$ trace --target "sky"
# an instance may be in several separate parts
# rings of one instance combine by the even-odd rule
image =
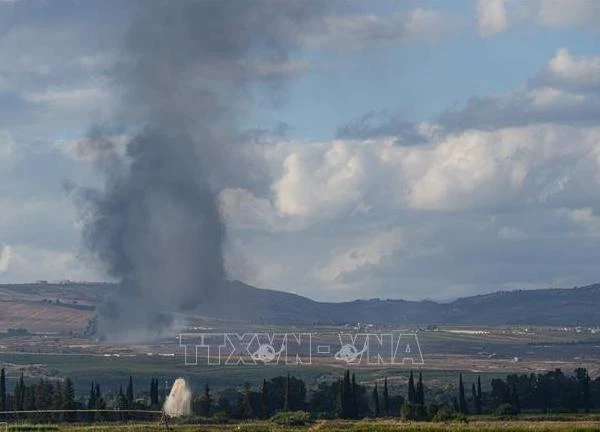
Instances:
[[[295,34],[295,49],[279,63],[256,63],[256,75],[281,77],[277,90],[267,91],[259,84],[246,90],[238,154],[247,170],[244,182],[220,183],[216,194],[226,229],[224,256],[227,276],[260,287],[293,292],[319,300],[340,301],[358,298],[447,299],[501,290],[583,286],[600,280],[600,79],[600,3],[594,0],[373,1],[332,2],[305,28]],[[101,180],[89,136],[95,125],[115,123],[119,97],[113,86],[115,68],[123,59],[122,42],[140,4],[133,1],[0,0],[0,283],[67,280],[110,280],[81,245],[81,216],[71,191],[76,186],[98,185]],[[120,124],[113,134],[124,147],[135,124]]]

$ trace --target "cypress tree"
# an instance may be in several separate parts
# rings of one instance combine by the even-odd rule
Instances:
[[[67,378],[64,383],[63,391],[62,410],[73,410],[76,408],[75,403],[75,394],[74,390],[73,383],[70,378]],[[74,420],[75,416],[73,412],[68,412],[70,413],[65,413],[64,420],[70,421]]]
[[[460,374],[459,379],[459,394],[458,403],[459,411],[464,414],[468,416],[468,407],[465,395],[465,392],[463,383],[462,374]]]
[[[424,388],[422,378],[422,372],[419,372],[419,376],[416,389],[416,403],[419,405],[423,405],[425,404],[424,393]]]
[[[201,415],[206,417],[210,416],[210,411],[212,403],[212,398],[210,394],[210,389],[207,383],[205,386],[204,394],[201,399]]]
[[[374,413],[375,417],[379,417],[380,413],[379,399],[377,383],[376,382],[373,390],[372,395],[372,396],[374,408]]]
[[[119,391],[116,402],[116,406],[117,410],[127,410],[128,408],[127,404],[127,400],[123,392],[122,385],[121,385],[119,389]],[[124,415],[120,413],[119,415],[119,419],[122,420],[128,417],[127,413]]]
[[[383,400],[383,405],[384,415],[388,416],[390,407],[389,406],[389,397],[388,386],[387,377],[384,378]]]
[[[409,376],[408,383],[408,387],[407,398],[404,403],[401,409],[401,413],[403,418],[407,420],[412,420],[416,418],[416,411],[415,409],[416,405],[417,393],[415,388],[413,371],[411,369]]]
[[[290,409],[290,374],[288,373],[286,378],[284,396],[284,410],[287,411]]]
[[[158,379],[153,378],[151,379],[150,388],[150,406],[153,407],[158,407],[159,405],[159,398],[158,383]]]
[[[127,405],[128,409],[133,409],[134,407],[134,396],[133,383],[132,376],[130,376],[129,379],[128,385],[126,391],[126,397]]]
[[[117,396],[117,409],[120,410],[127,410],[127,400],[123,392],[122,385],[121,385],[119,389],[119,392]]]
[[[481,382],[481,378],[482,377],[478,376],[477,383],[477,393],[475,403],[475,409],[477,414],[482,414],[482,397]]]
[[[427,413],[425,406],[424,387],[422,377],[422,373],[420,370],[418,380],[416,388],[416,393],[415,397],[416,401],[416,409],[415,413],[417,419],[422,420],[426,419]]]
[[[0,411],[6,411],[7,409],[6,396],[6,383],[5,370],[3,367],[0,371]]]
[[[408,384],[408,403],[410,404],[415,404],[416,392],[414,383],[414,379],[412,369],[410,372]]]
[[[23,373],[21,373],[20,377],[15,387],[14,391],[15,407],[17,411],[21,411],[24,409],[25,399],[25,390],[26,392]]]
[[[105,402],[102,397],[99,384],[96,381],[95,390],[95,400],[96,404],[95,408],[101,410],[102,410],[106,409],[106,405]],[[95,420],[102,420],[104,415],[102,414],[104,413],[96,413],[95,418]]]
[[[263,383],[261,393],[261,397],[262,417],[264,418],[268,418],[269,416],[269,398],[268,385],[266,379],[263,379]]]
[[[96,404],[97,406],[96,399],[96,393],[95,384],[92,380],[91,386],[90,393],[87,406],[88,409],[96,409]]]
[[[342,396],[343,395],[342,409],[343,413],[343,418],[351,418],[352,414],[352,387],[350,377],[350,373],[348,369],[344,375]]]
[[[352,395],[351,403],[352,403],[351,407],[352,407],[351,417],[353,418],[357,418],[359,417],[358,408],[358,404],[357,387],[356,382],[355,375],[356,374],[352,373],[352,385],[351,389]]]
[[[581,383],[581,395],[583,404],[583,408],[586,413],[589,413],[590,405],[590,377],[586,370],[585,375]]]
[[[344,417],[344,408],[345,410],[344,403],[344,386],[343,379],[338,379],[338,389],[337,396],[338,400],[336,404],[337,412],[339,417]]]

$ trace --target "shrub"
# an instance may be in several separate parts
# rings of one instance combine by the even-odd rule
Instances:
[[[500,417],[514,416],[518,414],[518,411],[513,405],[506,403],[498,406],[494,412],[494,415]]]
[[[211,418],[211,420],[215,423],[219,424],[223,424],[228,423],[229,419],[229,416],[227,412],[223,411],[221,411],[214,413],[214,414]]]
[[[453,410],[446,407],[442,407],[437,410],[431,421],[438,422],[445,422],[456,421],[467,422],[467,417],[462,413]]]
[[[310,422],[310,416],[308,412],[302,411],[278,411],[271,419],[271,421],[279,425],[292,426],[301,426],[305,425]]]

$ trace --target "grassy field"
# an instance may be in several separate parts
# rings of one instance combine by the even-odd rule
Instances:
[[[471,421],[467,423],[426,423],[404,422],[393,420],[369,420],[353,421],[329,420],[317,421],[307,426],[288,427],[276,425],[267,421],[235,423],[220,425],[208,425],[178,424],[170,426],[172,430],[184,432],[212,431],[259,432],[265,431],[274,432],[282,431],[291,432],[317,431],[330,432],[340,432],[344,431],[367,432],[416,431],[426,432],[431,431],[454,431],[458,432],[495,431],[566,432],[570,431],[583,432],[600,430],[600,422],[591,420],[580,419],[568,421],[526,420],[496,421]],[[84,431],[108,432],[125,431],[162,431],[166,430],[164,425],[155,422],[148,423],[99,424],[89,425],[46,425],[8,424],[8,431],[26,430],[33,431],[67,431],[71,432]],[[0,432],[4,427],[0,425]]]
[[[268,379],[289,373],[304,380],[309,387],[316,386],[319,381],[324,380],[331,381],[339,378],[345,369],[344,365],[336,367],[329,365],[319,364],[298,367],[281,365],[226,366],[218,367],[205,365],[185,366],[182,358],[150,357],[144,356],[115,358],[98,355],[91,355],[56,353],[35,354],[27,353],[16,353],[4,354],[0,353],[0,364],[30,365],[28,372],[29,379],[35,381],[42,376],[35,376],[36,369],[30,366],[37,366],[40,375],[70,377],[74,379],[77,394],[87,395],[90,381],[99,381],[105,391],[118,389],[120,385],[125,385],[129,376],[132,375],[139,390],[145,390],[151,378],[158,378],[161,383],[166,380],[171,383],[176,377],[185,377],[194,390],[200,390],[207,382],[216,390],[233,387],[242,387],[246,381],[253,386],[259,386],[264,378]],[[404,390],[408,377],[409,366],[394,369],[384,368],[355,368],[358,381],[368,385],[387,377],[392,389],[400,388]],[[462,372],[467,383],[476,380],[478,373],[460,370],[441,370],[422,367],[427,386],[436,387],[456,384],[458,373]],[[505,377],[506,371],[481,373],[485,387],[492,378]],[[8,380],[13,383],[17,376],[11,376]]]

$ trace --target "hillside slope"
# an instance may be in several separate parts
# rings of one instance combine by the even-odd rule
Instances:
[[[533,324],[537,325],[570,326],[579,325],[600,326],[600,284],[578,288],[566,289],[521,290],[466,297],[447,303],[428,301],[383,300],[378,299],[333,303],[319,302],[298,295],[280,291],[257,288],[236,281],[226,283],[217,293],[214,300],[197,307],[196,314],[228,320],[269,324],[345,324],[361,322],[383,325],[416,325],[439,324],[474,325]],[[74,330],[84,324],[93,314],[93,309],[107,293],[117,288],[114,284],[45,284],[0,285],[0,332],[9,328],[24,327],[38,331],[47,326],[55,330],[56,323],[45,322],[43,318],[71,323],[68,330]]]
[[[491,325],[512,324],[563,325],[600,325],[600,284],[579,288],[561,289],[525,290],[495,293],[462,298],[449,303],[438,303],[431,301],[380,300],[379,299],[334,303],[317,302],[294,294],[256,288],[239,282],[231,282],[220,291],[215,303],[200,307],[199,312],[209,316],[246,321],[280,324],[339,324],[360,322],[378,324],[464,324],[486,324]]]

